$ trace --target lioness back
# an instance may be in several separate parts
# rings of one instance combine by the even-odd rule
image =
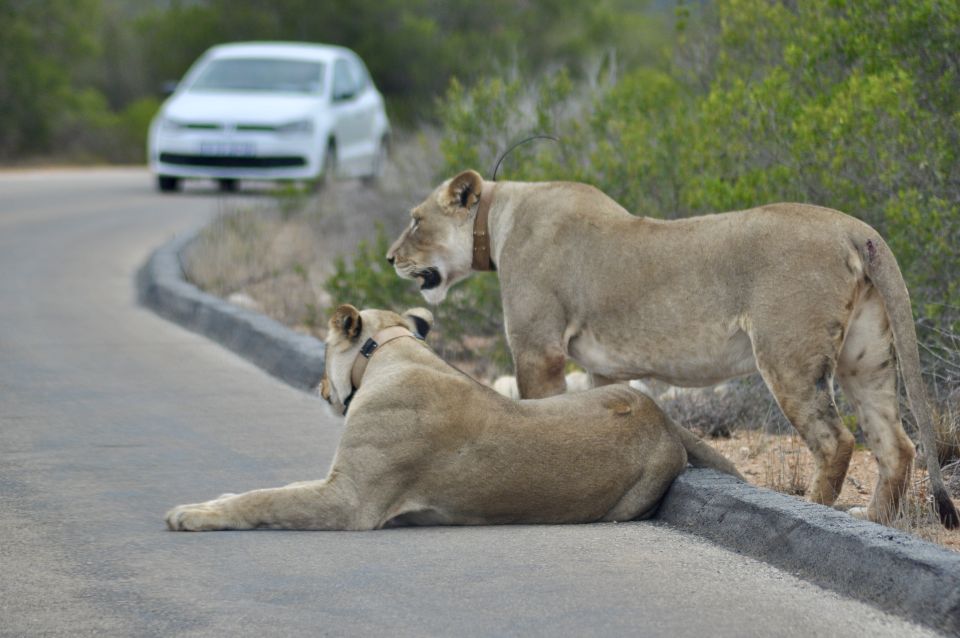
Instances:
[[[464,376],[441,370],[418,370],[419,378],[404,380],[403,398],[389,408],[392,415],[410,414],[410,423],[388,428],[384,438],[377,434],[378,447],[388,446],[395,451],[379,470],[385,475],[397,475],[415,457],[418,467],[411,491],[431,494],[448,516],[467,521],[557,523],[601,519],[641,475],[655,466],[668,484],[687,462],[683,446],[666,425],[665,417],[650,398],[625,386],[613,386],[538,400],[514,402]],[[360,433],[383,427],[373,425],[380,408],[388,403],[386,386],[355,407],[370,412],[370,425],[358,419],[345,434],[341,446],[345,451],[371,445],[371,440]]]

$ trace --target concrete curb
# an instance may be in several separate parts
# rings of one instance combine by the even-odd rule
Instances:
[[[939,631],[960,635],[960,555],[888,527],[854,519],[844,513],[740,482],[724,474],[705,469],[689,469],[675,481],[660,506],[656,518],[676,528],[704,537],[733,551],[748,555],[796,574],[815,583]],[[170,241],[155,252],[136,275],[140,301],[164,317],[218,342],[294,387],[309,391],[316,386],[324,370],[324,346],[320,341],[295,332],[268,317],[237,307],[187,284],[180,264],[179,253],[195,238],[196,232]]]
[[[190,330],[204,335],[254,363],[272,375],[294,387],[304,390],[312,390],[319,382],[324,370],[324,344],[317,339],[297,333],[269,317],[241,308],[200,290],[186,281],[180,262],[180,252],[197,236],[195,232],[174,239],[155,251],[137,274],[136,283],[140,302],[164,317]]]
[[[923,625],[951,634],[960,634],[960,555],[892,528],[856,519],[845,513],[741,482],[727,475],[709,469],[690,469],[675,481],[660,506],[656,517],[676,528],[699,535],[734,551],[756,558],[847,596],[869,603]]]

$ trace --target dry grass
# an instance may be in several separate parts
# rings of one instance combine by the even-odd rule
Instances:
[[[233,295],[243,294],[253,301],[249,304],[284,323],[294,326],[305,323],[311,303],[314,307],[324,291],[316,282],[322,282],[322,270],[319,264],[316,244],[311,239],[303,219],[284,220],[267,209],[251,207],[244,210],[221,216],[205,229],[183,257],[188,278],[203,289],[228,299]]]
[[[938,454],[941,464],[960,458],[960,404],[960,389],[941,403],[934,405],[934,422],[938,447]],[[956,477],[960,482],[960,474]]]

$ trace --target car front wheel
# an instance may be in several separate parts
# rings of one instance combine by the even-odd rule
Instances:
[[[219,179],[218,181],[219,191],[227,193],[237,192],[239,188],[239,181],[236,179]]]
[[[362,178],[362,182],[367,186],[374,186],[379,182],[383,175],[388,161],[389,153],[389,143],[388,138],[384,137],[380,142],[378,149],[373,161],[370,174]]]
[[[315,183],[316,190],[324,190],[333,184],[336,178],[337,168],[337,158],[336,147],[332,139],[328,144],[324,154],[323,167],[323,171]]]
[[[157,178],[157,189],[161,192],[176,192],[180,190],[181,182],[179,178],[165,175],[159,175]]]

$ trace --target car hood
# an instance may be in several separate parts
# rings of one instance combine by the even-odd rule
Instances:
[[[221,122],[232,123],[283,124],[313,114],[324,101],[318,96],[230,92],[230,93],[197,93],[180,94],[172,97],[163,107],[163,115],[173,120],[187,122]]]

